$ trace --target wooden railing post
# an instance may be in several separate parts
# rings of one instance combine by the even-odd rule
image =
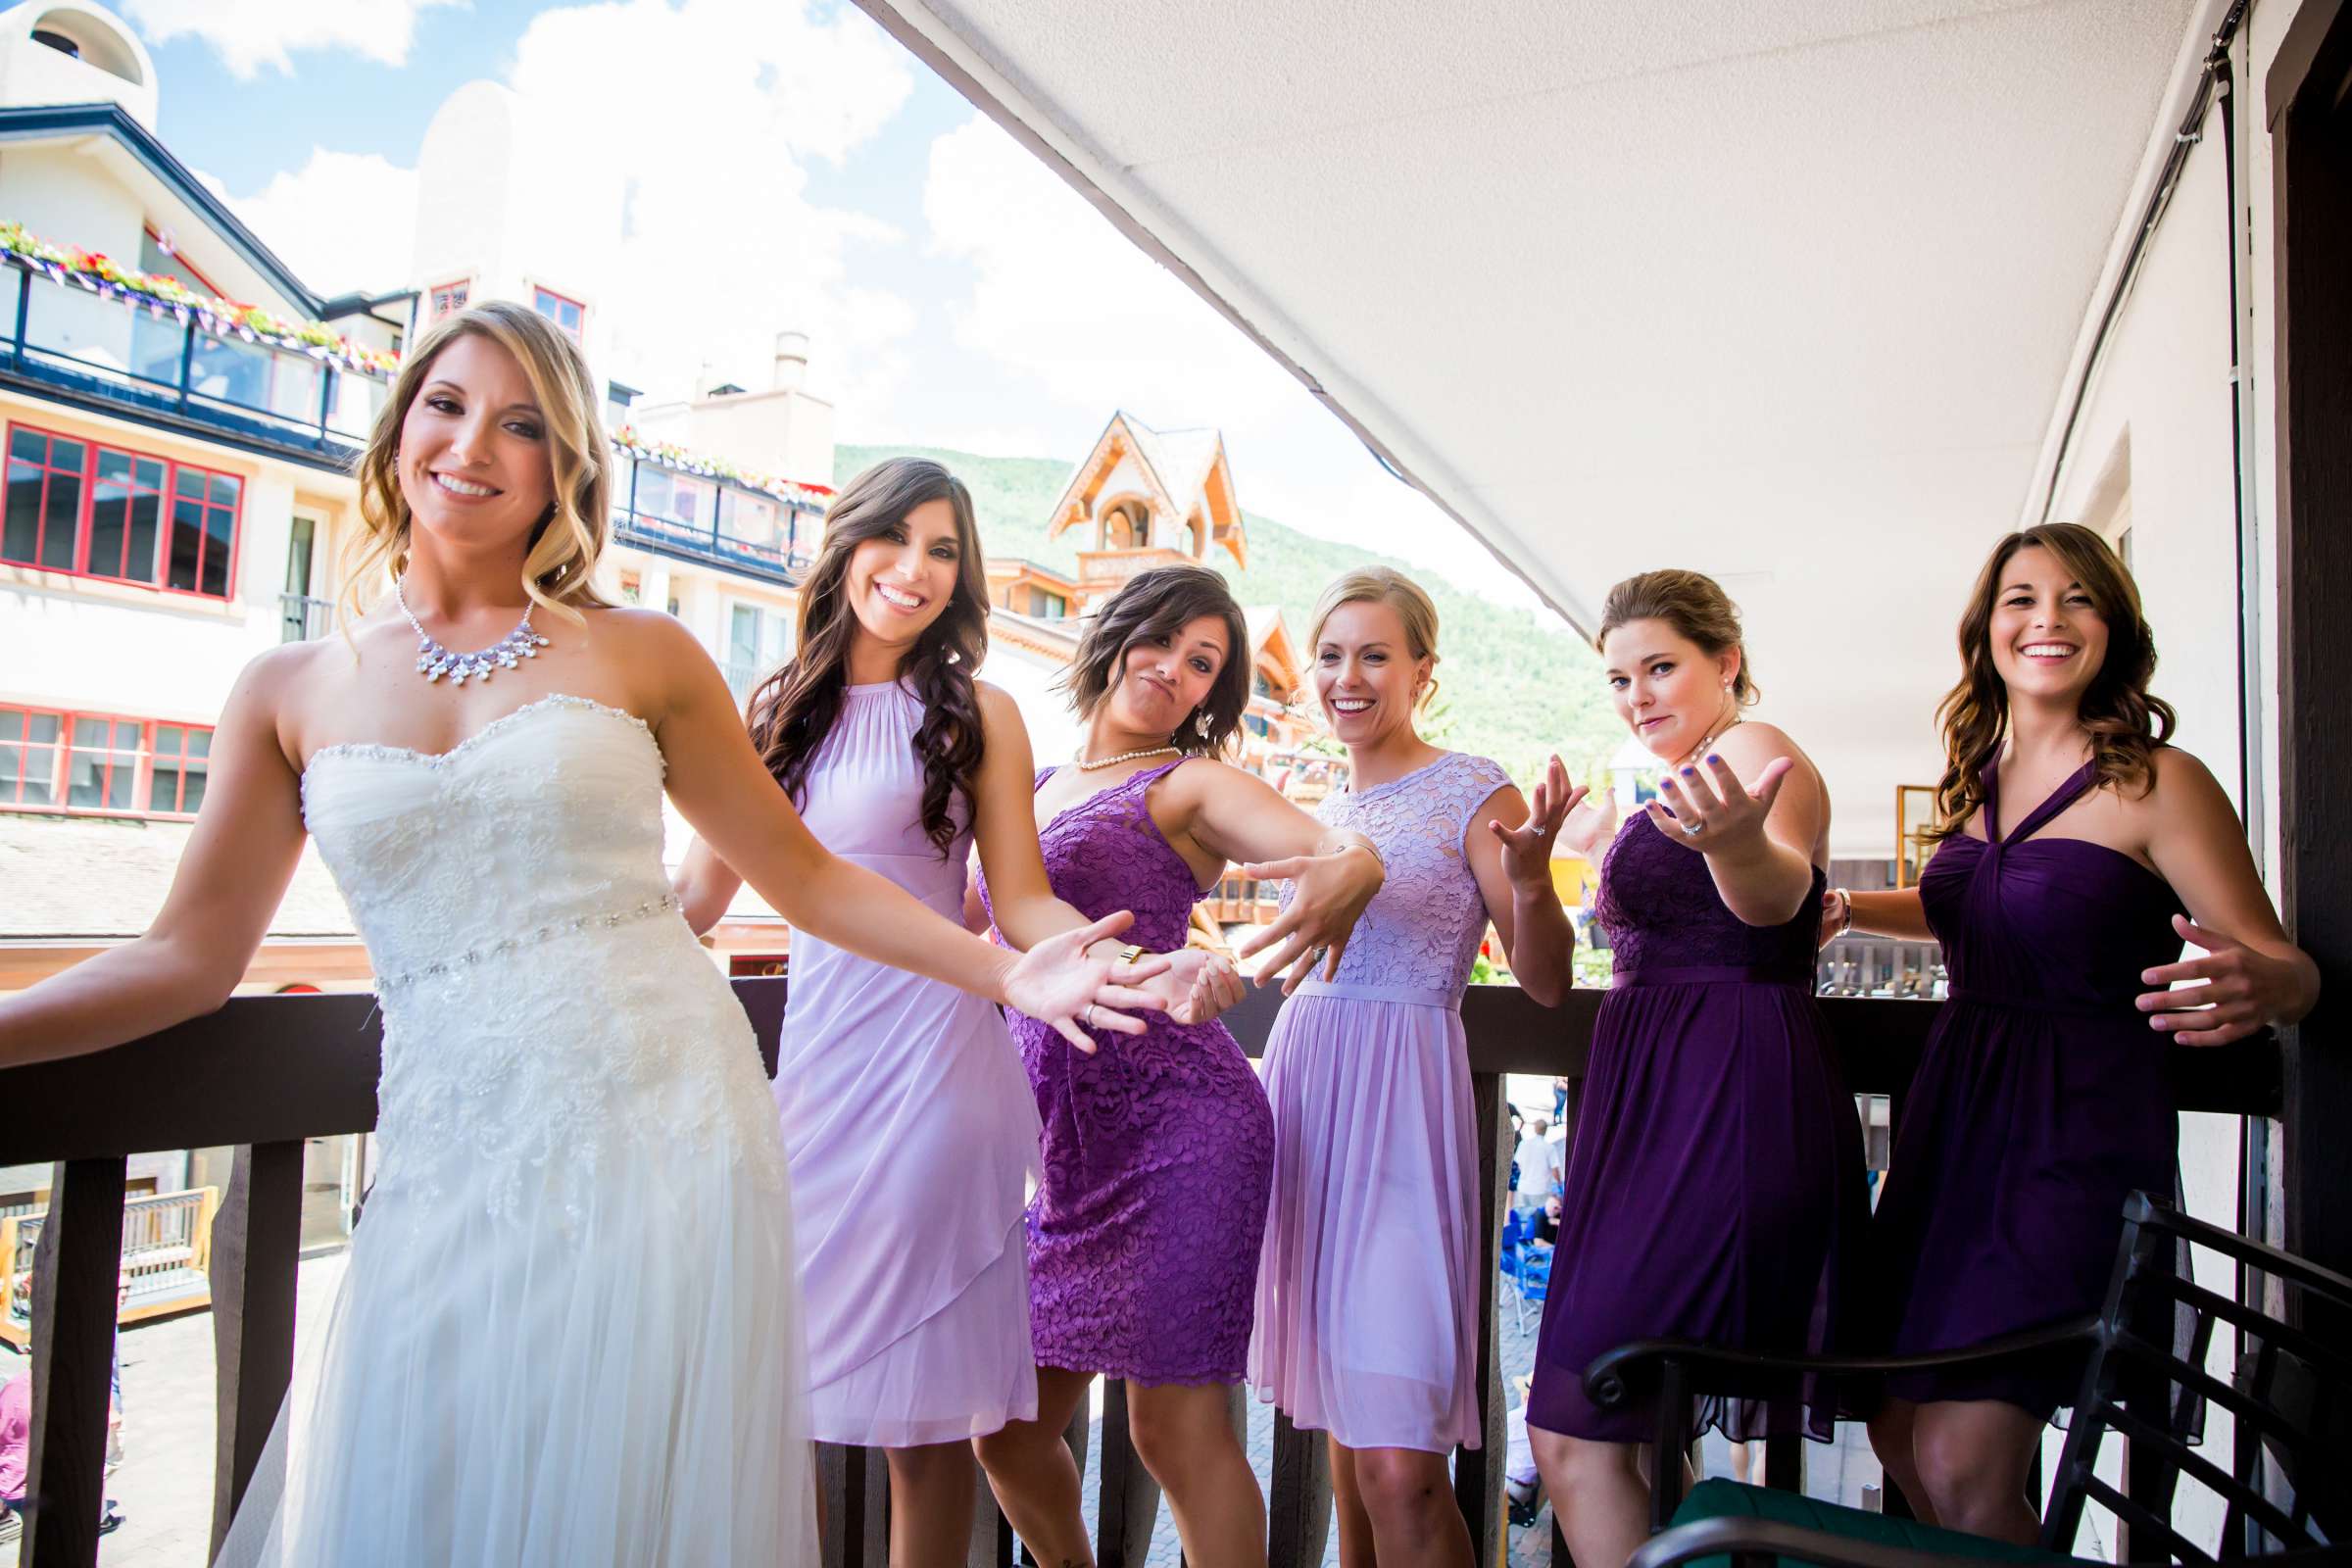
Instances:
[[[1481,1234],[1477,1251],[1479,1331],[1476,1377],[1482,1446],[1455,1450],[1454,1493],[1469,1531],[1478,1563],[1496,1563],[1506,1542],[1508,1523],[1502,1497],[1507,1446],[1507,1404],[1502,1385],[1499,1338],[1500,1276],[1499,1236],[1512,1152],[1502,1074],[1484,1071],[1473,1075],[1473,1105],[1477,1135]]]
[[[998,1503],[976,1456],[972,1460],[974,1475],[973,1528],[966,1556],[966,1568],[1012,1568],[1014,1557],[1013,1535],[1008,1521]]]
[[[887,1466],[882,1450],[819,1443],[816,1446],[817,1487],[820,1512],[820,1561],[824,1568],[887,1568],[890,1526]]]
[[[1127,1386],[1124,1379],[1107,1379],[1102,1426],[1097,1554],[1098,1568],[1142,1568],[1148,1557],[1161,1491],[1135,1451],[1129,1430]]]
[[[297,1140],[237,1147],[228,1190],[214,1220],[209,1275],[212,1290],[217,1392],[212,1551],[216,1555],[255,1476],[292,1378],[304,1144]]]
[[[112,1366],[114,1354],[126,1159],[118,1155],[59,1162],[53,1169],[50,1202],[35,1248],[32,1299],[32,1423],[25,1495],[31,1506],[20,1561],[31,1568],[91,1568],[97,1561]]]
[[[1333,1505],[1328,1441],[1325,1433],[1296,1429],[1286,1412],[1276,1411],[1269,1506],[1269,1568],[1318,1568],[1324,1559]]]

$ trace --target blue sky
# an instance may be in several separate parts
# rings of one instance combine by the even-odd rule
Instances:
[[[243,215],[320,293],[401,284],[414,229],[414,170],[426,125],[450,91],[482,76],[551,104],[589,103],[631,185],[630,289],[620,295],[615,375],[658,395],[676,394],[701,362],[737,380],[760,374],[776,326],[811,332],[810,388],[837,400],[839,440],[922,442],[1004,456],[1078,457],[1117,406],[1159,427],[1220,426],[1245,506],[1298,527],[1446,567],[1457,581],[1534,601],[1435,508],[1394,479],[1308,395],[853,7],[819,0],[615,0],[581,6],[430,0],[116,0],[155,53],[161,88],[159,132],[186,164],[219,182]],[[754,288],[693,276],[698,261]],[[701,240],[665,247],[660,237],[682,229]]]

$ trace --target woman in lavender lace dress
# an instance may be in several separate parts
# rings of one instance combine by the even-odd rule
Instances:
[[[1350,755],[1351,788],[1325,800],[1321,820],[1369,834],[1386,859],[1389,876],[1356,931],[1335,981],[1307,980],[1284,1005],[1266,1049],[1266,1083],[1276,1128],[1274,1191],[1261,1265],[1250,1381],[1299,1427],[1328,1433],[1342,1566],[1471,1568],[1474,1549],[1447,1479],[1448,1451],[1481,1444],[1476,1389],[1482,1278],[1477,1140],[1460,1003],[1483,935],[1494,921],[1521,986],[1538,1001],[1554,1005],[1572,983],[1573,933],[1548,870],[1552,840],[1580,797],[1554,758],[1531,807],[1494,761],[1430,746],[1415,730],[1415,715],[1435,688],[1437,614],[1426,593],[1396,571],[1376,566],[1346,573],[1323,593],[1309,641],[1322,710]]]
[[[1039,1414],[978,1442],[982,1462],[1013,1527],[1041,1563],[1090,1562],[1075,1465],[1060,1436],[1098,1373],[1126,1380],[1131,1434],[1138,1455],[1164,1490],[1189,1561],[1225,1567],[1265,1561],[1263,1498],[1228,1417],[1228,1387],[1243,1379],[1273,1151],[1265,1092],[1225,1027],[1155,1020],[1143,1036],[1102,1036],[1094,1054],[1076,1053],[1047,1027],[1019,1017],[1013,1023],[1044,1124],[1044,1177],[1028,1215]],[[1324,827],[1253,776],[1214,760],[1239,727],[1252,682],[1247,626],[1221,576],[1190,563],[1140,572],[1102,606],[1081,642],[1068,680],[1087,731],[1078,761],[1040,774],[1035,807],[1053,891],[1083,912],[1117,906],[1135,910],[1134,941],[1158,950],[1182,945],[1194,903],[1238,859],[1250,874],[1295,879],[1297,895],[1280,920],[1243,950],[1275,950],[1264,973],[1336,967],[1355,920],[1381,885],[1379,854],[1361,834]]]
[[[2099,1309],[2132,1190],[2170,1191],[2179,1131],[2162,1044],[2219,1045],[2307,1013],[2318,994],[2317,966],[2282,935],[2227,795],[2194,757],[2166,745],[2174,712],[2148,691],[2156,651],[2128,569],[2095,532],[2063,522],[2009,535],[1985,562],[1958,632],[1964,673],[1940,709],[1948,762],[1938,790],[1942,839],[1917,888],[1829,897],[1830,923],[1942,944],[1953,982],[1908,1098],[1873,1230],[1878,1334],[1895,1354],[1932,1354]],[[1886,1403],[1871,1420],[1873,1446],[1921,1517],[1971,1533],[2030,1544],[2038,1529],[2028,1478],[2043,1425],[2080,1384],[2079,1354],[1888,1379]],[[2179,962],[2184,939],[2208,956]]]
[[[1582,1377],[1593,1357],[1630,1341],[1667,1336],[1765,1350],[1805,1351],[1836,1331],[1838,1266],[1851,1263],[1867,1216],[1860,1128],[1852,1101],[1839,1084],[1813,993],[1814,956],[1829,834],[1829,805],[1818,774],[1784,731],[1740,718],[1753,692],[1735,609],[1715,582],[1693,571],[1654,571],[1618,583],[1604,601],[1598,644],[1620,717],[1669,769],[1654,800],[1619,832],[1604,860],[1597,914],[1612,938],[1615,970],[1595,1027],[1528,1410],[1535,1454],[1576,1561],[1601,1568],[1624,1562],[1643,1539],[1648,1492],[1638,1461],[1653,1413],[1598,1410],[1585,1397]],[[1826,1440],[1832,1412],[1709,1400],[1697,1417],[1735,1439],[1799,1429]],[[1607,802],[1576,812],[1565,831],[1571,845],[1591,853],[1606,824]]]

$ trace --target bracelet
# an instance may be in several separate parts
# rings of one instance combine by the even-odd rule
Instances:
[[[1852,929],[1854,913],[1851,892],[1844,888],[1836,888],[1831,890],[1839,899],[1844,910],[1844,915],[1836,935],[1842,936]]]
[[[1343,853],[1351,849],[1360,850],[1371,855],[1381,869],[1385,880],[1386,867],[1385,858],[1375,845],[1367,839],[1360,839],[1341,846],[1334,853]]]

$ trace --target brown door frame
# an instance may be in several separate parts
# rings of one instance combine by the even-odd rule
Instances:
[[[2352,1270],[2352,1051],[2346,1049],[2344,1021],[2352,1018],[2352,643],[2344,632],[2344,608],[2352,593],[2352,5],[2345,0],[2304,0],[2265,82],[2273,144],[2279,670],[2279,885],[2287,930],[2318,962],[2326,980],[2320,1004],[2287,1038],[2282,1174],[2285,1243],[2290,1249],[2336,1270]]]

